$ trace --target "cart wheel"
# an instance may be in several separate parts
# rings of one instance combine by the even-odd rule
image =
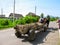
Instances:
[[[35,39],[36,35],[34,30],[30,30],[30,31],[28,35],[28,39],[29,41],[33,41]]]
[[[48,31],[47,30],[47,27],[44,27],[44,32]]]
[[[21,37],[21,34],[18,32],[17,32],[14,34],[18,37],[17,38]]]

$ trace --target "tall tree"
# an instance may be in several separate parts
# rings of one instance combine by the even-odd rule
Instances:
[[[48,20],[50,20],[50,15],[47,15]]]
[[[59,19],[58,15],[56,18],[57,19]]]
[[[44,14],[42,12],[40,16],[42,18],[44,18]]]

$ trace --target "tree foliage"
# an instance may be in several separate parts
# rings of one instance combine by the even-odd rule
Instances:
[[[40,16],[42,18],[44,18],[44,14],[42,12]]]

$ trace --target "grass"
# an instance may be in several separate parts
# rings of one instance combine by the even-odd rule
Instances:
[[[0,30],[1,29],[11,28],[15,26],[16,25],[10,25],[8,26],[0,26]]]
[[[59,37],[58,45],[60,45],[60,39]]]
[[[5,27],[0,27],[0,29],[4,29],[11,28],[13,27],[3,26]]]

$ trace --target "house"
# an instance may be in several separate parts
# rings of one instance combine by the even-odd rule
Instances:
[[[18,19],[23,17],[22,14],[16,14],[15,12],[14,19]],[[9,18],[13,18],[13,13],[10,13]]]
[[[30,12],[25,16],[30,16],[37,17],[41,17],[39,16],[34,13]]]
[[[0,18],[5,18],[5,15],[0,15]]]

